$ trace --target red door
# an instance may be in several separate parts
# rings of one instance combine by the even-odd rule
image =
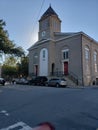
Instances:
[[[68,75],[68,62],[64,62],[64,74],[67,75]]]

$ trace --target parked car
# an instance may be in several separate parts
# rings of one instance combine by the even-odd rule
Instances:
[[[20,78],[15,80],[16,84],[23,84],[24,85],[29,84],[29,81],[27,79],[23,78]]]
[[[29,85],[35,84],[34,83],[34,82],[36,78],[36,76],[33,76],[33,77],[29,79]]]
[[[50,86],[61,87],[59,86],[66,87],[67,85],[67,81],[63,78],[54,78],[50,79],[50,80],[46,82],[46,86]]]
[[[0,78],[0,84],[5,85],[5,79],[4,78]]]
[[[36,76],[38,77],[33,77],[30,81],[29,79],[29,84],[32,85],[32,84],[35,85],[45,85],[46,84],[46,80],[47,82],[48,80],[46,76]]]

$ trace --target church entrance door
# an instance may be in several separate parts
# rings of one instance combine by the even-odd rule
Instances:
[[[68,62],[64,62],[64,74],[67,75],[68,75]]]
[[[37,77],[38,73],[38,65],[35,65],[35,74]]]

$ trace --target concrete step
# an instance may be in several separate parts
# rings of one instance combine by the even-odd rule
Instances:
[[[67,81],[67,85],[70,86],[76,86],[76,84],[70,79],[66,76],[65,78]]]

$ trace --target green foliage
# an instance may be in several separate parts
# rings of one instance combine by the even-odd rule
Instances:
[[[16,47],[16,46],[13,41],[12,42],[9,38],[8,32],[4,29],[6,24],[3,20],[0,20],[0,53],[7,55],[7,58],[4,63],[2,67],[2,74],[5,78],[7,76],[11,78],[11,77],[15,77],[20,75],[27,76],[28,74],[28,58],[25,56],[24,51],[22,47]],[[20,56],[21,60],[17,65],[17,56],[19,58]]]
[[[5,65],[12,66],[16,66],[17,60],[15,57],[11,56],[10,56],[6,58],[3,64]]]
[[[28,76],[28,58],[29,57],[25,56],[21,58],[21,62],[17,64],[18,70],[18,74],[24,76]]]
[[[6,24],[5,23],[3,20],[0,20],[0,51],[1,51],[6,54],[11,54],[16,56],[20,56],[24,55],[24,50],[20,47],[15,47],[17,46],[13,43],[14,42],[10,40],[9,37],[8,33],[4,28]]]
[[[2,67],[2,73],[3,77],[8,77],[13,78],[11,77],[16,77],[17,75],[18,70],[16,64],[17,60],[12,56],[8,57],[7,57]]]
[[[24,49],[23,51],[22,47],[15,47],[17,48],[12,48],[11,50],[11,54],[14,54],[14,56],[18,56],[19,57],[24,56]]]
[[[17,67],[15,66],[3,65],[2,68],[2,73],[3,77],[9,76],[10,78],[18,76],[17,75]]]
[[[26,56],[22,57],[20,61],[17,63],[17,59],[15,57],[11,56],[7,58],[4,63],[2,67],[2,76],[6,78],[7,77],[9,77],[11,79],[14,77],[20,77],[21,74],[24,78],[24,76],[27,77],[28,75],[28,57]]]

